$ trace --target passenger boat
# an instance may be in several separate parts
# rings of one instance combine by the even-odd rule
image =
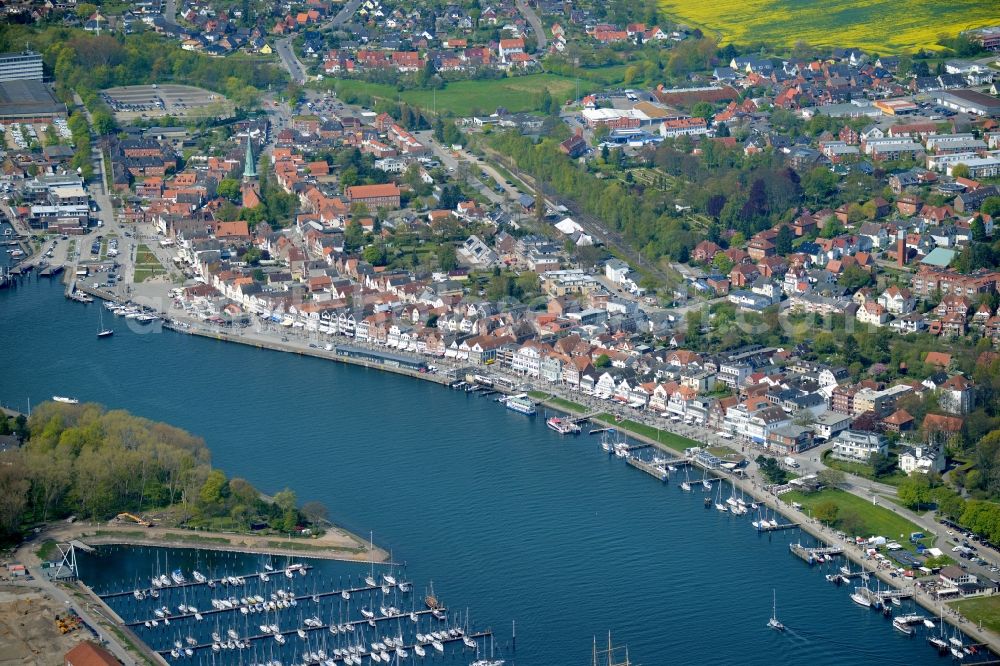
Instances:
[[[913,636],[915,634],[915,630],[906,623],[903,618],[894,618],[893,621],[893,627],[897,630],[909,636]]]
[[[74,398],[62,396],[55,395],[51,397],[53,401],[68,404],[79,404],[79,400]]]
[[[567,419],[558,417],[552,417],[546,420],[547,427],[563,435],[570,434],[579,434],[581,431],[581,427],[575,423]]]
[[[527,415],[533,415],[537,412],[534,402],[524,393],[507,397],[504,401],[505,406],[510,410]]]

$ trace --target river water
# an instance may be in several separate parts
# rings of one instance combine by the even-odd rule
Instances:
[[[912,640],[893,630],[890,621],[849,601],[847,586],[837,588],[788,552],[799,532],[757,535],[746,519],[704,510],[702,492],[682,493],[675,483],[663,485],[601,452],[597,436],[561,437],[545,427],[543,415],[530,418],[505,410],[493,401],[387,373],[168,332],[139,335],[117,320],[113,339],[96,339],[97,307],[66,301],[60,281],[32,280],[0,293],[0,398],[7,406],[22,409],[58,394],[101,403],[184,428],[206,439],[216,465],[232,476],[243,476],[267,493],[291,487],[302,501],[323,500],[335,522],[392,550],[420,591],[432,580],[438,597],[455,610],[468,607],[473,625],[496,629],[498,642],[509,648],[512,621],[516,621],[516,664],[589,664],[593,636],[628,645],[634,663],[809,664],[913,664],[939,662],[921,627]],[[782,635],[764,628],[771,611],[772,590],[776,590],[778,614],[789,630]],[[117,586],[127,587],[154,568],[151,554]]]

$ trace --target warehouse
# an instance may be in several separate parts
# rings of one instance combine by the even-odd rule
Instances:
[[[40,81],[30,80],[17,80],[13,81],[0,82],[0,122],[5,123],[15,122],[47,124],[51,122],[53,118],[66,116],[66,107],[55,99],[48,87]]]
[[[993,115],[1000,115],[1000,99],[972,90],[953,90],[946,92],[936,92],[937,103],[947,108],[964,113],[970,113],[982,116]]]

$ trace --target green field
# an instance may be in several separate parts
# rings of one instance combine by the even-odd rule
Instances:
[[[976,625],[980,623],[983,627],[995,632],[1000,632],[1000,596],[991,596],[974,598],[953,602],[949,604]]]
[[[536,106],[537,98],[543,88],[547,88],[554,99],[561,103],[575,96],[576,82],[572,79],[552,74],[534,74],[508,78],[460,81],[449,83],[443,90],[409,90],[400,92],[392,85],[371,83],[351,79],[337,80],[333,85],[341,96],[347,93],[372,96],[377,100],[400,101],[432,111],[436,109],[439,114],[457,117],[493,113],[500,105],[512,112],[532,111]],[[581,81],[582,91],[587,89]]]
[[[898,540],[904,547],[908,545],[909,535],[913,532],[923,531],[918,526],[886,507],[873,505],[871,501],[838,489],[826,489],[819,492],[807,494],[795,491],[781,495],[781,500],[787,503],[797,502],[812,512],[819,503],[829,500],[834,502],[839,507],[838,520],[833,525],[843,530],[851,536],[860,536],[864,537],[879,536]],[[840,525],[845,516],[852,516],[854,525]]]
[[[659,0],[659,7],[670,19],[702,28],[706,33],[717,34],[723,43],[750,44],[762,43],[774,47],[790,47],[801,41],[813,46],[854,47],[881,54],[915,51],[920,48],[934,48],[941,36],[954,37],[962,30],[1000,23],[1000,3],[983,0],[954,0],[950,2],[935,0],[910,0],[902,2],[887,0],[722,0],[708,5],[690,0]]]

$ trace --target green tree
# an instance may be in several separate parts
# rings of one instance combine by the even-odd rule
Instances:
[[[602,354],[597,357],[594,363],[595,368],[605,368],[610,367],[611,363],[610,357],[606,354]]]
[[[199,492],[199,502],[204,506],[209,507],[221,503],[223,496],[223,492],[226,486],[226,478],[224,473],[219,470],[212,470],[208,475]]]
[[[1000,215],[1000,196],[992,196],[984,199],[980,208],[981,213],[988,215],[995,219]]]
[[[777,255],[782,256],[789,254],[792,250],[792,243],[794,239],[794,233],[789,225],[781,225],[775,238],[775,250]]]
[[[836,521],[839,513],[839,505],[835,502],[831,500],[824,500],[816,504],[813,510],[813,518],[829,525]]]
[[[224,178],[217,184],[217,192],[218,196],[222,197],[235,202],[241,194],[241,185],[238,180],[231,178]]]
[[[955,178],[968,178],[970,174],[969,168],[966,164],[962,163],[958,163],[951,167],[951,175]]]
[[[297,504],[297,497],[294,491],[287,488],[276,493],[273,497],[273,503],[284,512],[294,511]]]
[[[458,266],[457,254],[454,246],[447,244],[440,247],[437,254],[439,268],[443,271],[450,271],[455,270]]]
[[[691,109],[691,116],[702,118],[709,120],[714,117],[715,111],[712,103],[701,101],[694,104]]]
[[[901,481],[897,488],[897,495],[900,501],[908,508],[918,510],[923,506],[929,504],[931,500],[931,488],[930,481],[927,475],[919,472],[913,472]]]

